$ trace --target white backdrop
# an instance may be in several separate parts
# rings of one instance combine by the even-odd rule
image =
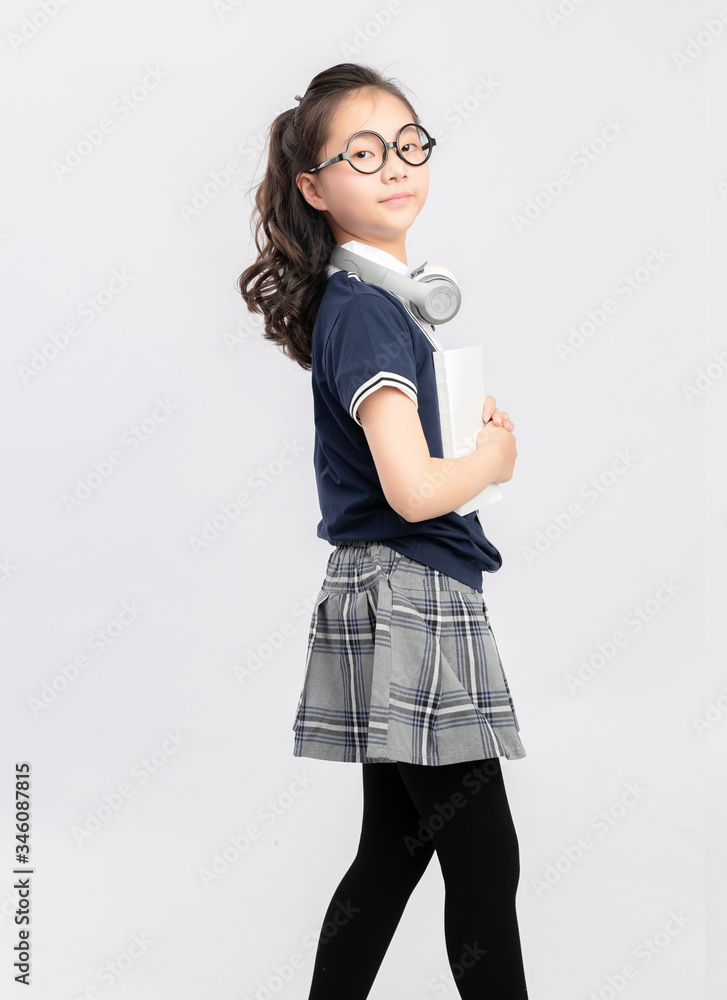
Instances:
[[[318,537],[310,376],[262,339],[260,318],[247,315],[234,281],[252,258],[249,188],[262,176],[265,129],[321,69],[342,61],[364,61],[403,83],[425,125],[437,138],[428,203],[408,237],[408,261],[440,263],[456,273],[463,291],[463,309],[440,334],[448,348],[485,343],[491,393],[515,421],[519,458],[503,499],[480,515],[486,533],[504,555],[501,571],[484,577],[484,592],[529,756],[502,764],[522,853],[518,908],[529,992],[533,1000],[677,1000],[719,996],[725,973],[724,774],[727,675],[717,654],[726,528],[722,467],[727,362],[721,248],[727,213],[727,139],[718,95],[726,93],[727,7],[685,0],[537,0],[533,3],[417,2],[269,4],[230,1],[11,0],[3,5],[1,234],[3,465],[0,610],[3,624],[0,958],[3,995],[27,995],[13,979],[20,930],[13,790],[16,762],[31,764],[30,912],[31,994],[40,998],[164,1000],[306,998],[324,908],[356,850],[361,818],[360,766],[293,758],[292,722],[300,690],[310,610],[332,548]],[[435,858],[408,906],[371,994],[374,999],[455,997],[443,937],[443,881]]]

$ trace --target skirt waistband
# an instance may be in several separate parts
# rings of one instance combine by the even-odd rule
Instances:
[[[464,592],[482,597],[481,593],[463,582],[427,565],[423,564],[392,548],[384,542],[355,539],[339,541],[329,557],[325,580],[322,587],[323,591],[331,592],[362,591],[374,586],[382,576],[392,585],[401,590]]]

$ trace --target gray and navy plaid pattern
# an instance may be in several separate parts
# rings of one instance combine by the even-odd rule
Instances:
[[[295,756],[351,762],[404,762],[434,765],[501,756],[516,760],[527,755],[519,737],[519,725],[482,593],[456,579],[412,559],[381,542],[340,541],[329,557],[325,578],[314,607],[309,630],[304,679],[293,726]]]

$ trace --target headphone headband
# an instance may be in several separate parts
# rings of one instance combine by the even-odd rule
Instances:
[[[425,263],[408,277],[340,246],[335,245],[329,262],[354,273],[362,280],[379,286],[408,300],[411,311],[423,321],[438,325],[447,322],[457,314],[461,304],[461,294],[454,275],[445,268]]]

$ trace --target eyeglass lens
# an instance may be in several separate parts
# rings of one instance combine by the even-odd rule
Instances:
[[[385,156],[385,147],[379,136],[372,132],[361,132],[352,139],[349,146],[349,153],[352,164],[356,169],[362,172],[374,172],[382,166]],[[414,124],[404,129],[399,136],[399,146],[403,159],[411,165],[419,165],[425,162],[430,154],[430,144],[426,133]]]

